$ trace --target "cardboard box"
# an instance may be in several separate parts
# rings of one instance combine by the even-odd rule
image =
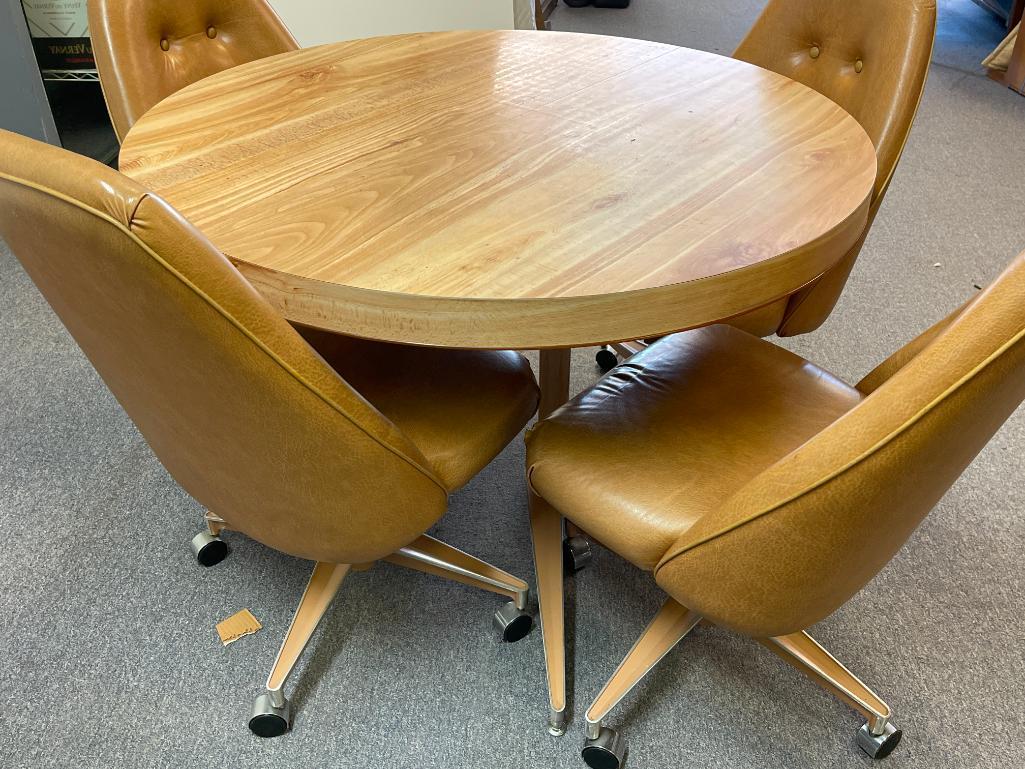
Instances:
[[[94,69],[95,65],[89,36],[86,0],[21,0],[40,69]]]

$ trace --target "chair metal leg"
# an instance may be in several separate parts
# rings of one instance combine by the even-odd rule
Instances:
[[[588,737],[597,736],[602,721],[608,714],[644,677],[681,640],[700,622],[701,616],[668,597],[658,613],[650,622],[587,711],[586,716]]]
[[[611,346],[613,350],[625,360],[639,353],[645,348],[646,344],[641,341],[636,341],[632,342],[627,342],[613,343]]]
[[[512,603],[500,609],[495,616],[495,623],[505,641],[514,642],[526,637],[533,625],[533,620],[526,611],[529,598],[529,588],[526,582],[496,567],[436,539],[426,535],[384,559],[391,563],[448,579],[509,597]]]
[[[558,511],[531,490],[530,495],[530,521],[533,544],[540,620],[545,657],[550,709],[548,727],[552,736],[561,736],[565,733],[567,718],[564,597],[563,592],[563,555],[562,518]]]
[[[424,535],[408,546],[385,558],[388,562],[462,583],[507,596],[521,609],[525,609],[529,598],[529,587],[525,581],[456,548],[429,536]]]
[[[627,750],[626,743],[617,731],[602,726],[602,721],[621,700],[651,671],[660,660],[702,620],[699,614],[668,598],[586,712],[586,740],[582,755],[589,766],[616,769],[625,761]]]
[[[892,712],[885,702],[818,643],[805,631],[789,635],[758,640],[764,645],[793,666],[804,673],[821,686],[865,716],[868,721],[858,732],[857,739],[859,746],[874,758],[884,758],[898,745],[902,733],[891,724]]]
[[[647,345],[646,340],[636,340],[620,342],[609,343],[600,347],[595,356],[595,362],[603,373],[607,373],[616,367],[621,361],[625,361],[644,350]]]
[[[350,569],[350,565],[317,562],[276,658],[266,684],[266,692],[257,697],[249,724],[251,730],[256,734],[263,737],[279,736],[288,730],[290,723],[290,708],[283,692],[284,684],[338,591],[344,578]]]

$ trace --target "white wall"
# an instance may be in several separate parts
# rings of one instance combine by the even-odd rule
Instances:
[[[514,0],[269,0],[302,46],[396,33],[456,29],[491,29],[514,28]]]

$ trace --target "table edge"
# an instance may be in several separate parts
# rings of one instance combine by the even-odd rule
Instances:
[[[869,188],[861,205],[839,224],[809,243],[747,266],[688,281],[647,288],[594,295],[543,298],[535,297],[502,299],[446,297],[396,293],[332,283],[281,272],[240,260],[231,260],[247,280],[289,321],[361,338],[425,346],[476,349],[542,349],[581,347],[667,334],[720,322],[778,301],[810,283],[834,266],[857,242],[867,226],[873,190]]]

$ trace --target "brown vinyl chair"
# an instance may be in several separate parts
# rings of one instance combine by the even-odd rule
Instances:
[[[223,70],[258,59],[298,49],[297,42],[265,0],[88,0],[88,15],[93,48],[105,100],[118,140],[122,141],[134,123],[149,109],[163,99],[190,84]]]
[[[804,359],[733,326],[717,325],[675,335],[654,343],[528,433],[528,474],[536,505],[551,507],[639,568],[649,571],[669,597],[587,712],[584,757],[592,767],[619,767],[626,747],[620,734],[601,725],[616,704],[702,619],[759,641],[868,718],[856,741],[872,757],[885,757],[901,738],[886,703],[813,640],[806,629],[832,614],[881,570],[1025,396],[1025,257],[1022,253],[993,285],[890,357],[853,387]],[[561,588],[538,581],[539,597]],[[563,644],[561,634],[551,639],[544,624],[545,644]]]
[[[495,617],[506,641],[518,640],[531,629],[526,582],[424,534],[446,511],[448,494],[467,482],[516,436],[536,410],[539,393],[528,363],[518,353],[433,350],[374,343],[308,331],[322,346],[315,351],[197,230],[161,199],[115,171],[68,152],[0,130],[0,234],[173,477],[206,508],[209,531],[198,536],[200,561],[213,564],[227,553],[220,530],[234,529],[280,551],[317,562],[249,725],[260,736],[276,736],[288,729],[290,714],[282,687],[349,569],[384,560],[488,590],[512,599]]]
[[[830,98],[858,120],[874,143],[877,153],[877,177],[867,225],[859,240],[836,265],[811,284],[771,304],[727,322],[759,336],[792,336],[814,331],[826,321],[841,294],[881,204],[907,141],[926,81],[935,34],[936,0],[770,0],[736,51],[733,57],[792,78]],[[643,343],[626,343],[599,350],[595,360],[606,371],[618,363],[615,352],[627,357],[636,352]]]

